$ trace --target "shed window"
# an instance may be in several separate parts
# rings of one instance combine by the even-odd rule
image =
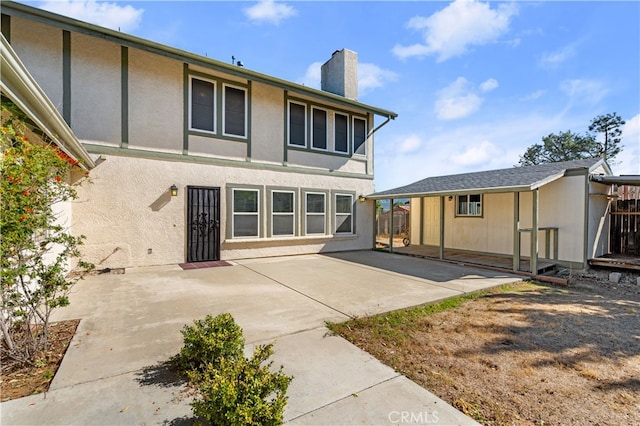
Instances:
[[[471,194],[469,195],[461,195],[457,196],[457,203],[456,216],[482,216],[482,198],[480,194]]]

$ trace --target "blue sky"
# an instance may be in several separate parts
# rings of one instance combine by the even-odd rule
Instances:
[[[431,176],[512,167],[530,145],[541,142],[543,136],[565,130],[584,134],[593,118],[599,115],[616,112],[625,120],[623,151],[612,165],[614,174],[640,174],[640,1],[586,1],[490,2],[468,1],[443,2],[429,1],[263,1],[259,2],[225,1],[56,1],[25,3],[223,61],[241,60],[248,69],[319,88],[319,68],[335,50],[347,48],[359,54],[359,101],[399,113],[399,117],[382,128],[375,136],[375,190],[385,190]]]

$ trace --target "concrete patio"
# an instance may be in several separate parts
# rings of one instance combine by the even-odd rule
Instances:
[[[191,399],[184,382],[171,374],[164,364],[182,345],[181,328],[196,319],[229,311],[243,329],[248,353],[255,344],[275,342],[274,365],[283,365],[286,373],[295,376],[289,388],[285,419],[287,423],[308,425],[385,424],[471,424],[475,422],[430,393],[343,339],[328,334],[324,323],[395,310],[520,280],[517,276],[430,260],[370,251],[234,261],[232,265],[205,269],[183,270],[176,265],[129,269],[123,274],[106,274],[89,277],[74,288],[70,306],[57,312],[56,320],[81,318],[80,325],[48,393],[1,403],[1,421],[2,425],[33,424],[192,424]]]

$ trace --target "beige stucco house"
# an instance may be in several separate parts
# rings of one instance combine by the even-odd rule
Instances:
[[[527,271],[535,275],[543,270],[543,265],[559,265],[576,270],[588,269],[590,259],[607,254],[609,249],[609,208],[614,196],[611,185],[618,181],[606,181],[612,171],[603,159],[588,159],[445,176],[430,177],[405,186],[371,194],[368,198],[376,200],[409,198],[411,207],[410,230],[410,249],[398,248],[397,252],[436,249],[437,256],[445,260],[448,249],[476,255],[483,254],[510,258],[513,271]]]
[[[71,205],[72,232],[85,235],[84,257],[101,268],[126,267],[372,248],[375,211],[371,202],[360,197],[373,191],[373,138],[375,131],[396,117],[395,113],[357,101],[357,54],[346,49],[334,52],[322,68],[322,91],[252,71],[236,64],[218,61],[17,3],[2,2],[2,33],[91,158],[84,161],[98,165],[91,171],[91,183],[81,186],[79,199]]]

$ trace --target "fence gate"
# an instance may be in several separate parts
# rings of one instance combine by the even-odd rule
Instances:
[[[220,260],[220,188],[187,186],[188,197],[187,218],[187,261],[192,262],[211,261]]]
[[[610,249],[613,254],[619,254],[635,256],[640,256],[640,200],[636,199],[629,200],[618,200],[612,204],[611,208],[610,243]]]

